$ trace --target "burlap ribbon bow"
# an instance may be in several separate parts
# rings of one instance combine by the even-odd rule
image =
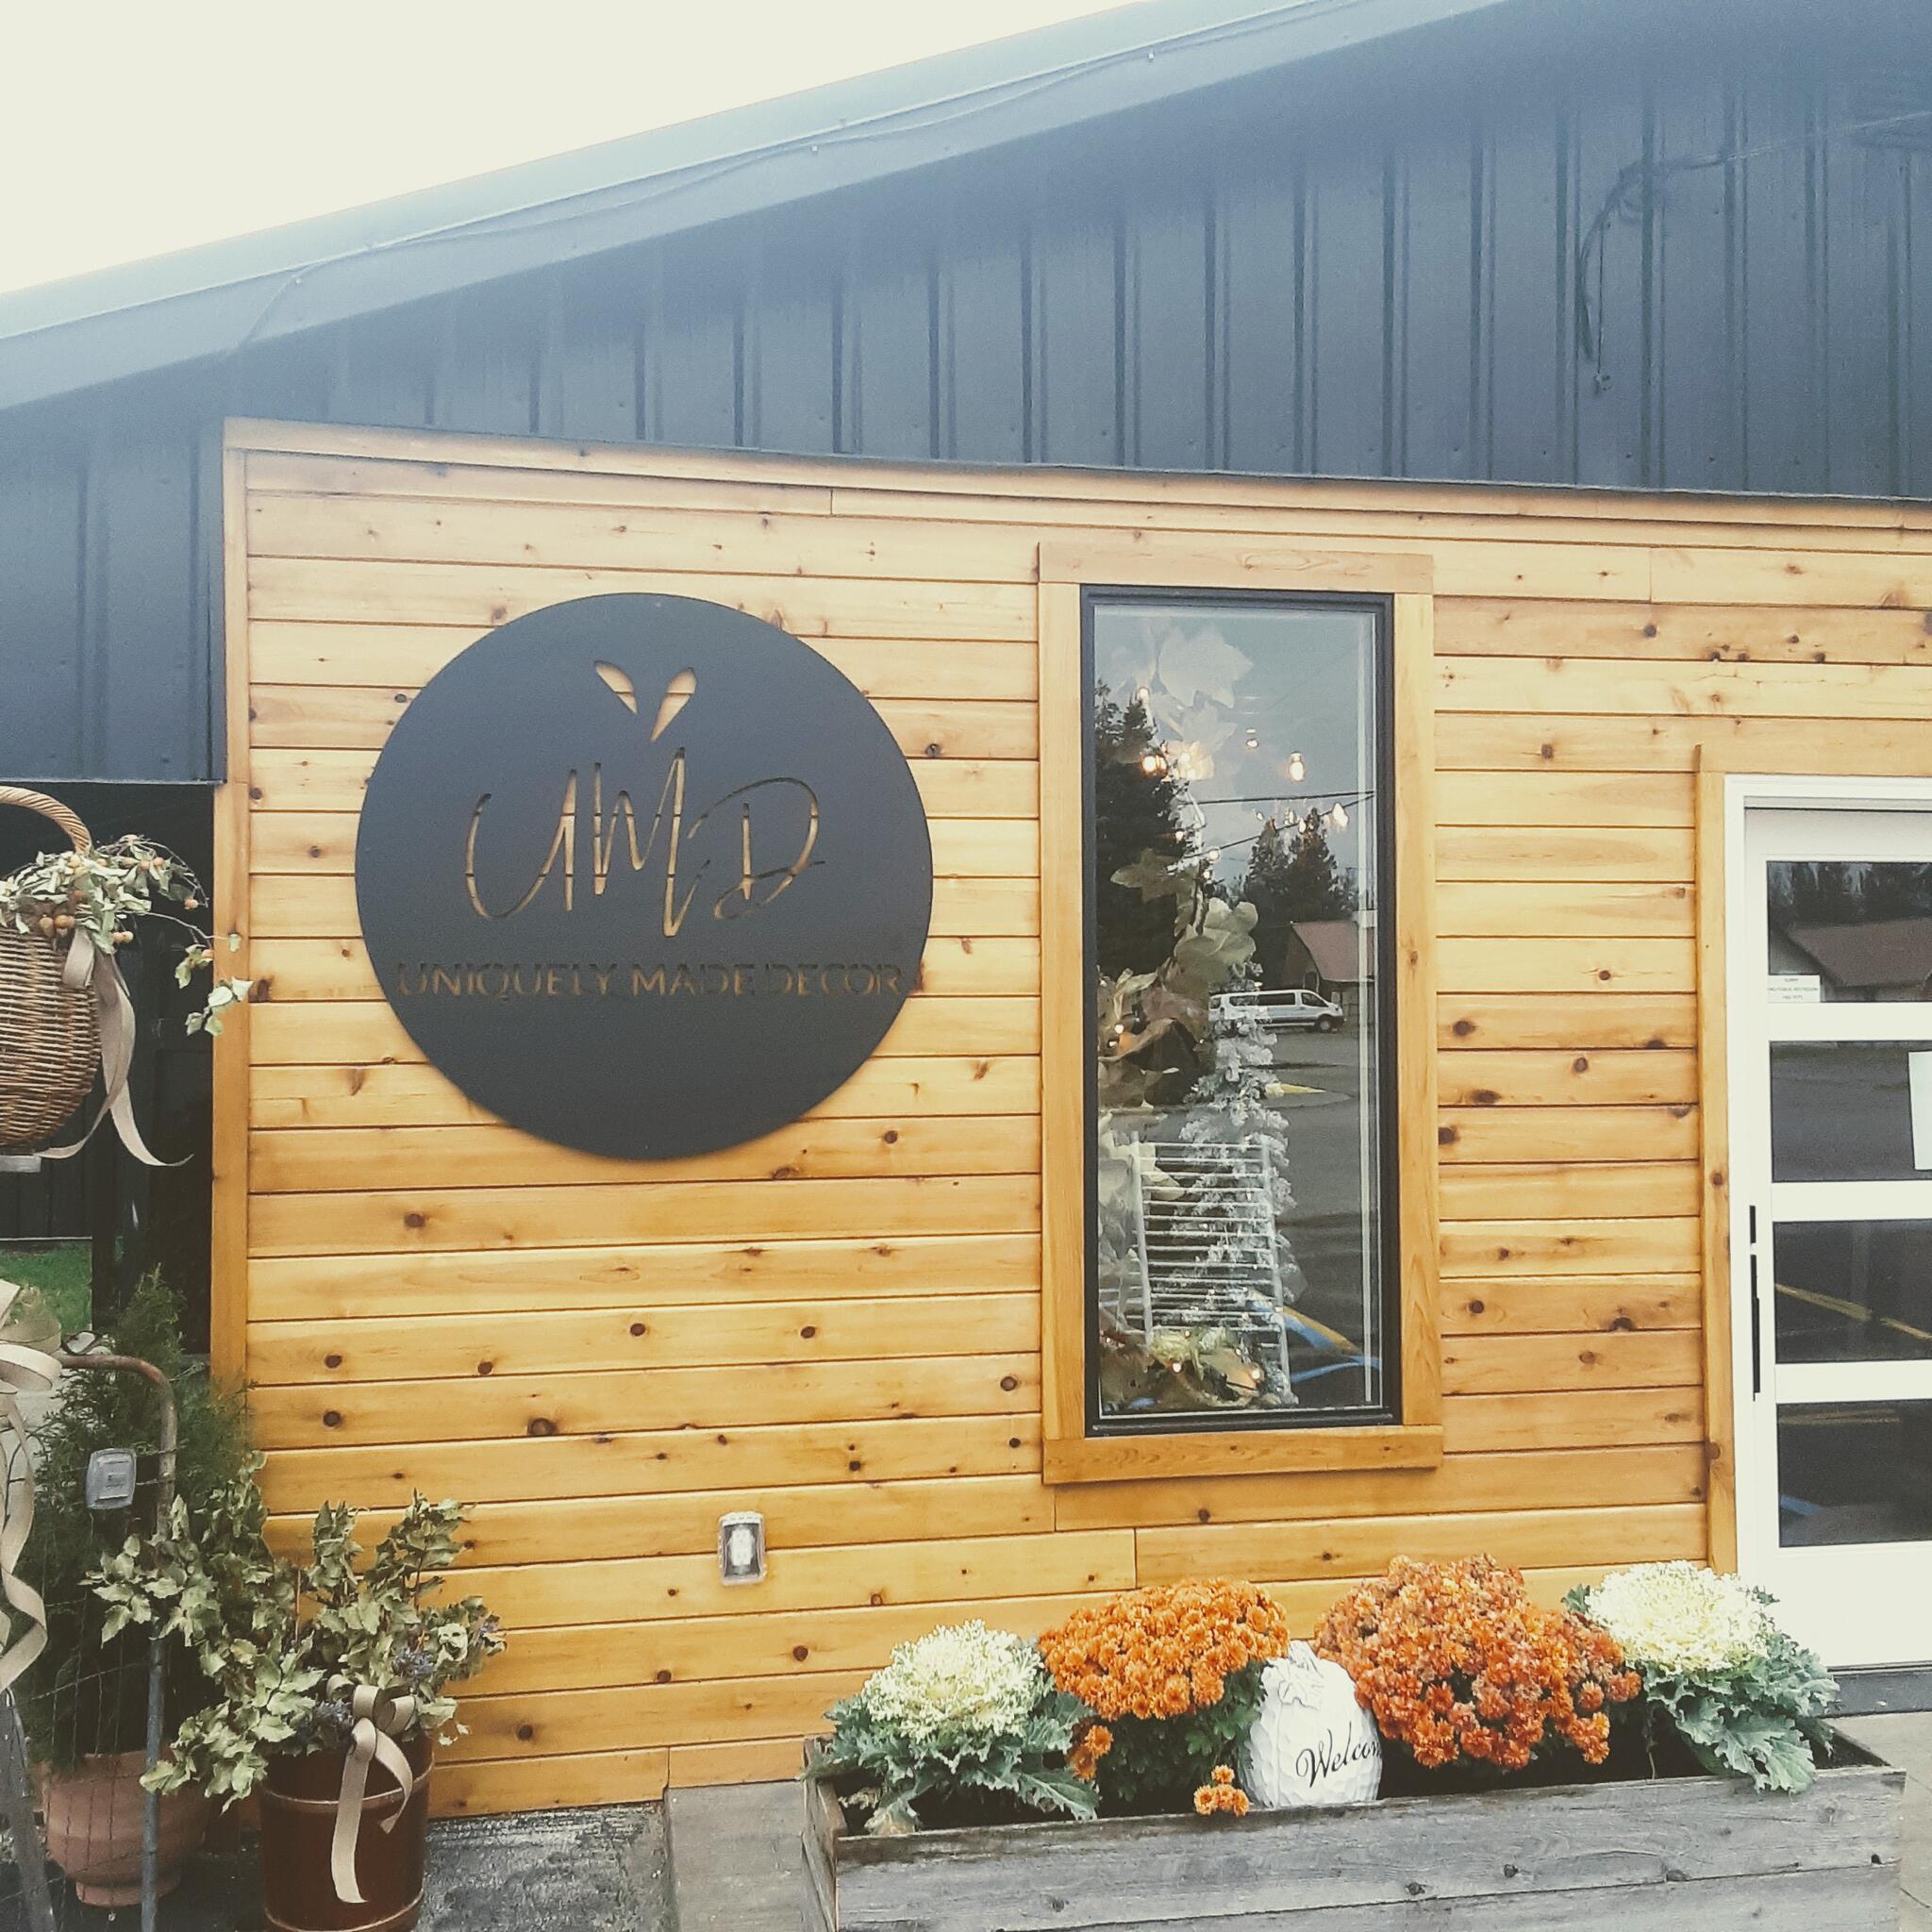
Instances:
[[[111,951],[99,948],[85,928],[75,927],[63,967],[63,984],[71,992],[92,989],[95,1008],[105,1097],[93,1120],[78,1140],[62,1147],[45,1150],[42,1159],[63,1159],[81,1152],[104,1119],[111,1117],[124,1145],[142,1162],[157,1168],[175,1165],[157,1158],[145,1145],[134,1117],[128,1089],[136,1035],[135,1011]]]
[[[18,1566],[31,1532],[34,1517],[33,1473],[28,1431],[18,1406],[19,1395],[49,1392],[57,1384],[61,1369],[54,1356],[21,1344],[0,1341],[0,1427],[12,1438],[0,1476],[0,1597],[28,1622],[25,1635],[13,1641],[14,1619],[0,1609],[0,1693],[4,1693],[42,1653],[47,1641],[46,1612],[42,1596],[18,1574]],[[0,1324],[21,1291],[12,1284],[0,1283]],[[12,1477],[16,1455],[21,1477],[17,1489]]]
[[[393,1832],[413,1792],[413,1775],[407,1757],[394,1740],[415,1724],[417,1700],[408,1695],[391,1696],[371,1686],[338,1677],[331,1685],[332,1691],[350,1691],[354,1726],[338,1800],[331,1856],[332,1879],[339,1898],[347,1905],[366,1903],[358,1886],[355,1865],[368,1772],[372,1760],[380,1762],[401,1787],[401,1802],[379,1824],[384,1832]]]

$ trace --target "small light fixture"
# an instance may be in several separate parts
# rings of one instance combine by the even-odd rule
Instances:
[[[1250,751],[1257,750],[1259,746],[1258,734],[1253,729],[1248,729],[1245,734],[1244,741],[1246,749]]]
[[[134,1499],[136,1484],[136,1456],[130,1449],[96,1449],[90,1456],[85,1477],[85,1499],[87,1507],[93,1511],[108,1512],[128,1507]]]
[[[1287,772],[1290,781],[1296,784],[1302,783],[1306,776],[1306,767],[1302,754],[1297,750],[1291,754],[1288,763]]]
[[[1348,815],[1342,804],[1339,800],[1333,808],[1330,817],[1332,825],[1338,830],[1345,828],[1348,823]]]
[[[1223,858],[1220,848],[1210,848],[1206,856],[1210,865],[1218,865]]]
[[[719,1519],[718,1550],[721,1583],[727,1585],[749,1585],[763,1581],[766,1575],[765,1525],[763,1515],[754,1510],[725,1513]]]
[[[1151,700],[1151,691],[1147,686],[1143,685],[1137,688],[1135,695],[1137,703],[1143,707],[1147,706]]]

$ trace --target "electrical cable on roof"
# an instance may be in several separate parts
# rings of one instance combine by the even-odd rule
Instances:
[[[1666,184],[1679,175],[1737,164],[1778,153],[1809,148],[1840,137],[1853,138],[1914,122],[1932,124],[1932,107],[1874,119],[1843,124],[1746,147],[1712,153],[1681,155],[1655,160],[1642,157],[1621,169],[1591,222],[1578,240],[1574,261],[1577,296],[1577,343],[1582,359],[1595,365],[1594,391],[1601,394],[1612,387],[1606,344],[1606,242],[1612,220],[1640,223],[1656,205]],[[1593,315],[1591,296],[1591,256],[1594,249],[1595,303]]]

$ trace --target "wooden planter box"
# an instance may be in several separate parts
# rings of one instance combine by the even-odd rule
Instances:
[[[844,1835],[836,1800],[819,1787],[808,1787],[804,1922],[808,1932],[1119,1932],[1157,1926],[1226,1927],[1226,1932],[1359,1932],[1445,1926],[1492,1932],[1726,1931],[1746,1925],[1758,1932],[1888,1932],[1898,1925],[1903,1774],[1841,1741],[1841,1760],[1801,1797],[1762,1795],[1734,1779],[1687,1777],[1407,1799],[1324,1810],[1257,1811],[1244,1820],[1167,1817],[946,1830],[882,1840]]]

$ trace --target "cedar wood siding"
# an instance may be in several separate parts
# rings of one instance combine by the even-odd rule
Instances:
[[[228,464],[235,780],[223,793],[224,906],[268,995],[218,1043],[217,1322],[228,1363],[245,1361],[280,1534],[326,1498],[392,1508],[415,1486],[476,1501],[469,1575],[514,1630],[510,1652],[477,1683],[438,1786],[444,1806],[482,1809],[641,1796],[670,1780],[780,1775],[824,1708],[907,1636],[965,1613],[1036,1628],[1091,1592],[1199,1573],[1243,1573],[1275,1585],[1299,1624],[1391,1556],[1493,1551],[1551,1596],[1610,1563],[1723,1551],[1729,1520],[1707,1507],[1707,1458],[1724,1468],[1724,1391],[1705,1405],[1707,1183],[1722,1174],[1700,1112],[1699,1031],[1721,1013],[1721,981],[1700,997],[1698,768],[1932,772],[1932,512],[1906,508],[1008,471],[978,474],[240,425]],[[1425,555],[1433,570],[1435,768],[1397,802],[1407,833],[1433,838],[1440,1251],[1423,1261],[1441,1326],[1441,1467],[1048,1486],[1041,1480],[1041,741],[1078,721],[1039,715],[1036,575],[1041,543],[1175,532],[1197,557],[1276,545]],[[876,1058],[812,1117],[750,1146],[642,1171],[537,1143],[489,1121],[426,1067],[377,995],[357,934],[350,866],[359,790],[391,722],[419,682],[491,624],[558,598],[617,587],[706,594],[784,623],[866,690],[912,759],[932,822],[939,879],[925,981]],[[719,1512],[753,1505],[769,1516],[773,1574],[758,1590],[722,1590],[712,1551]]]

